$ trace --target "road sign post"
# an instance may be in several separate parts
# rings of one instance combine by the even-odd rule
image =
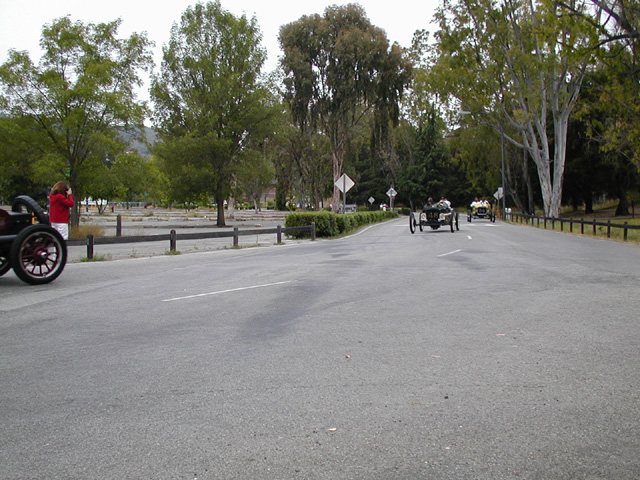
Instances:
[[[390,207],[392,212],[394,208],[394,206],[393,206],[395,195],[396,197],[397,193],[392,186],[386,193],[389,197],[390,199]]]
[[[344,174],[333,184],[343,193],[343,213],[346,213],[346,192],[352,188],[356,184],[348,175]]]

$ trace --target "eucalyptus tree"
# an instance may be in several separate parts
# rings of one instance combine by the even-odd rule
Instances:
[[[527,151],[537,167],[545,215],[557,216],[561,205],[568,122],[577,100],[585,73],[595,61],[594,48],[598,41],[598,31],[593,23],[578,15],[569,15],[553,0],[526,1],[522,0],[446,0],[436,14],[440,29],[436,34],[437,61],[435,78],[439,81],[438,87],[442,93],[456,99],[458,106],[489,123],[508,140]],[[577,11],[588,11],[589,18],[597,18],[600,12],[591,10],[592,4],[586,0],[571,0],[570,4]]]
[[[371,24],[362,7],[356,4],[326,7],[323,15],[307,15],[280,28],[279,41],[285,56],[281,60],[285,75],[285,99],[289,102],[295,123],[302,131],[323,132],[329,140],[332,158],[333,180],[337,180],[343,172],[345,147],[353,127],[359,124],[371,110],[379,111],[381,126],[389,119],[397,121],[399,113],[398,102],[410,78],[410,65],[397,43],[390,47],[384,31]],[[339,191],[334,187],[332,204],[335,212],[339,203]]]
[[[145,105],[136,99],[135,88],[141,85],[140,71],[151,69],[153,63],[150,53],[151,44],[144,34],[133,34],[128,38],[122,39],[117,36],[121,20],[96,24],[73,21],[68,17],[62,17],[43,27],[40,44],[44,52],[37,66],[32,62],[27,52],[10,50],[7,62],[0,67],[0,86],[2,90],[0,113],[11,117],[29,119],[32,128],[39,131],[41,140],[37,145],[39,169],[48,173],[52,181],[66,177],[79,200],[85,192],[80,179],[92,176],[92,167],[105,152],[118,153],[126,147],[121,135],[123,129],[141,130],[146,110]],[[78,206],[76,201],[72,221],[78,222]]]
[[[169,43],[163,49],[163,58],[160,74],[152,78],[151,96],[155,105],[154,122],[159,132],[159,141],[154,152],[162,158],[166,166],[174,198],[184,201],[195,201],[213,195],[217,205],[217,226],[225,226],[224,202],[231,192],[233,180],[244,149],[253,137],[265,138],[270,127],[269,106],[266,101],[268,90],[259,83],[260,70],[265,60],[265,50],[260,47],[261,35],[255,18],[237,17],[223,9],[219,1],[187,7],[178,24],[172,26]]]
[[[599,142],[603,151],[608,154],[612,153],[633,161],[640,167],[640,4],[635,0],[590,0],[604,12],[598,25],[601,36],[599,47],[601,64],[598,69],[599,81],[591,85],[598,98],[590,105],[583,105],[584,111],[590,116],[597,112],[599,119],[598,124],[593,124],[591,131],[592,137]],[[566,9],[568,14],[580,14],[566,4],[561,3]],[[600,135],[595,135],[594,131],[600,131]]]

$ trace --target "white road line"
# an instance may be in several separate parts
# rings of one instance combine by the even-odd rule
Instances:
[[[471,236],[467,236],[468,239],[471,240],[472,240],[472,237]]]
[[[444,254],[438,255],[438,257],[442,257],[454,254],[459,252],[463,250],[459,249]]]
[[[345,239],[357,236],[374,227],[381,225],[382,224],[377,224],[375,225],[371,225],[364,228],[354,233],[340,238],[339,240]]]
[[[283,282],[278,282],[266,284],[250,286],[211,292],[192,295],[187,296],[164,299],[163,302],[168,302],[172,301],[189,299],[219,294],[226,293],[241,291],[252,289],[272,286],[286,284],[292,281],[281,281]]]

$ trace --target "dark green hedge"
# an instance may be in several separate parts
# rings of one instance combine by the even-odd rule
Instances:
[[[290,227],[307,226],[314,222],[316,225],[316,237],[333,237],[348,233],[357,229],[362,226],[379,222],[389,219],[398,217],[395,212],[387,211],[361,212],[342,214],[336,214],[324,211],[322,212],[296,212],[287,215],[285,222],[285,227]],[[310,233],[304,232],[294,232],[286,234],[293,238],[297,238],[308,237]]]

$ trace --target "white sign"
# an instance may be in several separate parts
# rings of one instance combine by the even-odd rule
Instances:
[[[391,187],[386,193],[390,198],[394,198],[397,194],[397,192]]]
[[[343,174],[334,184],[341,192],[345,193],[351,189],[355,184],[353,180],[347,175]]]
[[[374,197],[369,197],[368,201],[369,201],[370,204],[373,204],[375,200]]]
[[[497,191],[495,192],[493,196],[498,200],[500,200],[503,196],[503,191],[502,187],[499,187]]]

